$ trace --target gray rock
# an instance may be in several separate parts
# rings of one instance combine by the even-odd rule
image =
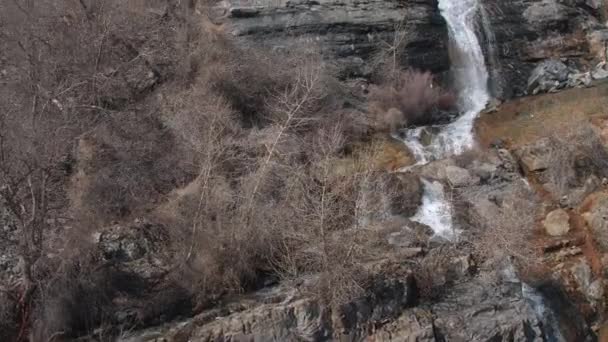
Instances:
[[[493,0],[481,0],[482,12],[482,35],[488,43],[484,45],[486,59],[491,66],[492,74],[490,85],[494,96],[505,99],[530,93],[534,90],[528,88],[528,81],[537,65],[544,60],[554,58],[558,59],[565,58],[577,65],[585,65],[590,60],[603,58],[599,53],[594,51],[593,44],[588,44],[588,38],[580,33],[589,33],[600,28],[601,11],[585,6],[583,0],[572,1],[552,0],[521,0],[515,1]],[[561,87],[553,81],[544,83],[542,87],[549,90]],[[595,44],[599,50],[600,44]]]
[[[536,67],[532,72],[528,80],[528,93],[533,94],[548,92],[553,92],[566,86],[571,72],[569,68],[563,63],[558,60],[551,59],[543,62]]]
[[[334,336],[356,340],[367,335],[365,327],[383,322],[396,317],[406,308],[414,304],[415,296],[415,288],[412,276],[407,276],[402,280],[389,280],[376,279],[371,286],[369,295],[352,301],[338,308],[332,313],[327,306],[295,289],[292,284],[285,284],[276,288],[261,290],[233,308],[225,310],[211,310],[185,321],[169,324],[163,327],[126,334],[120,341],[136,342],[143,341],[142,336],[151,336],[156,339],[174,341],[179,337],[179,341],[221,341],[225,340],[238,341],[331,341]]]
[[[491,181],[497,174],[498,170],[498,166],[494,164],[486,163],[481,163],[474,165],[472,172],[478,177],[479,177],[480,181],[485,183]]]
[[[592,76],[590,72],[586,72],[584,73],[571,73],[568,77],[567,87],[587,87],[591,86],[592,80]]]
[[[591,268],[585,258],[581,258],[578,263],[571,267],[570,271],[578,289],[592,305],[597,306],[603,300],[604,290],[604,281],[601,279],[594,280]]]
[[[455,166],[449,165],[445,171],[447,180],[451,186],[456,188],[470,186],[478,184],[480,182],[480,178],[476,175],[472,175],[468,170]]]
[[[449,341],[543,341],[542,324],[536,316],[534,310],[523,297],[520,284],[500,282],[496,283],[488,283],[488,280],[476,279],[470,282],[458,285],[448,291],[445,298],[439,303],[433,305],[432,310],[436,317],[434,324],[436,331],[436,335],[449,337]]]
[[[273,50],[279,48],[288,50],[310,43],[318,45],[323,53],[339,67],[342,74],[349,77],[370,76],[369,62],[383,42],[392,42],[396,25],[401,22],[406,33],[400,62],[403,66],[438,72],[448,71],[449,67],[447,27],[438,10],[436,0],[408,0],[401,2],[393,2],[381,0],[366,0],[354,2],[346,2],[335,0],[306,1],[302,0],[280,2],[269,0],[261,0],[254,3],[235,0],[228,0],[218,4],[222,9],[215,12],[228,14],[224,20],[230,25],[233,35],[246,42],[255,42]]]
[[[543,221],[543,225],[547,233],[551,236],[562,236],[567,234],[570,230],[570,219],[568,214],[565,210],[561,209],[557,209],[549,213]]]
[[[396,320],[383,326],[372,334],[368,339],[370,341],[384,341],[407,342],[436,342],[433,323],[433,313],[429,310],[416,308],[407,311]]]
[[[419,174],[421,178],[436,180],[446,180],[447,178],[446,170],[448,166],[456,166],[454,160],[450,158],[442,159],[430,162],[428,164],[420,166],[415,168],[415,172]]]
[[[603,62],[599,64],[591,71],[591,75],[594,80],[598,80],[608,78],[608,66],[606,62]]]

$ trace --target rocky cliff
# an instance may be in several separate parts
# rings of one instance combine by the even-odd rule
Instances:
[[[229,24],[232,33],[242,39],[264,44],[273,49],[289,49],[308,41],[318,43],[325,54],[340,67],[343,76],[352,77],[366,76],[370,73],[369,62],[375,51],[388,46],[393,43],[396,26],[406,32],[402,62],[406,66],[441,73],[449,68],[447,28],[439,12],[436,0],[415,0],[397,1],[375,0],[348,1],[332,0],[228,0],[221,3],[216,10],[217,15],[223,15]]]
[[[527,81],[538,62],[552,58],[562,59],[576,69],[584,70],[605,57],[604,41],[608,37],[601,23],[601,11],[602,5],[600,1],[571,0],[518,0],[514,1],[482,0],[482,21],[485,29],[479,31],[483,38],[483,45],[486,51],[486,59],[492,72],[492,88],[495,96],[505,98],[526,94]]]
[[[441,73],[449,69],[449,53],[447,28],[439,12],[437,0],[416,0],[398,1],[376,0],[349,1],[329,0],[312,1],[302,0],[290,1],[278,0],[225,0],[216,9],[216,17],[222,17],[233,34],[245,41],[264,44],[273,49],[290,49],[305,42],[317,42],[328,58],[336,63],[345,77],[370,76],[371,58],[376,50],[389,48],[393,41],[396,27],[400,24],[405,33],[401,62],[403,66]],[[539,62],[551,58],[564,58],[573,69],[584,70],[605,58],[605,42],[608,38],[608,33],[601,22],[603,7],[602,1],[580,0],[518,0],[512,1],[482,0],[478,31],[491,72],[493,96],[500,98],[509,98],[526,94],[528,78]]]

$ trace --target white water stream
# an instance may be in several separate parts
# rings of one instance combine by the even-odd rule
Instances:
[[[456,236],[456,232],[454,230],[452,215],[452,209],[451,202],[446,197],[443,185],[440,182],[436,181],[431,182],[423,179],[424,191],[424,195],[422,199],[422,203],[417,213],[411,220],[424,224],[432,228],[435,234],[450,240]]]
[[[439,133],[433,136],[429,144],[424,145],[420,138],[425,127],[420,127],[406,132],[405,143],[415,156],[418,164],[423,164],[452,155],[459,154],[471,148],[474,144],[473,127],[474,122],[479,113],[483,110],[490,98],[488,90],[488,74],[482,49],[476,34],[476,24],[480,9],[478,0],[439,0],[439,8],[447,23],[452,50],[451,51],[452,73],[458,93],[458,107],[462,114],[458,119],[449,124],[439,127]],[[450,239],[454,237],[454,231],[451,213],[451,204],[446,198],[443,187],[439,182],[429,182],[424,180],[425,190],[422,206],[412,220],[426,224],[434,230],[435,234]]]
[[[472,132],[474,121],[479,113],[483,110],[490,98],[488,90],[488,74],[483,53],[476,32],[476,23],[477,15],[480,14],[478,0],[439,0],[439,8],[448,25],[449,35],[452,46],[451,57],[452,67],[451,71],[458,91],[458,106],[462,114],[458,119],[447,125],[440,127],[440,132],[434,136],[430,144],[425,146],[421,143],[419,138],[424,127],[409,130],[406,135],[405,142],[416,156],[418,163],[422,164],[451,155],[462,153],[473,146],[474,140]]]

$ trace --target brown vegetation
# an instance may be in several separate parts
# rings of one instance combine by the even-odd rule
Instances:
[[[376,126],[381,130],[387,130],[393,132],[398,129],[410,125],[421,125],[433,123],[439,119],[439,111],[448,110],[455,104],[455,98],[453,94],[444,90],[433,81],[433,76],[428,72],[421,72],[409,70],[403,71],[398,70],[380,86],[372,87],[370,94],[370,104]]]
[[[605,147],[596,128],[592,125],[585,122],[572,126],[566,131],[559,134],[553,134],[549,139],[550,144],[547,162],[550,167],[545,171],[547,179],[554,188],[555,194],[559,198],[569,193],[574,187],[582,186],[589,176],[593,175],[600,178],[608,177],[608,152]]]
[[[377,175],[368,161],[372,153],[359,146],[355,155],[352,146],[367,130],[364,114],[342,110],[339,99],[344,93],[334,77],[334,67],[321,59],[314,47],[281,55],[235,45],[189,6],[179,1],[126,2],[40,1],[13,0],[0,4],[1,67],[4,84],[0,100],[0,196],[19,224],[22,281],[18,284],[7,284],[8,292],[17,294],[15,310],[1,315],[12,320],[17,331],[1,328],[6,340],[49,340],[87,335],[101,325],[115,325],[116,295],[133,290],[119,287],[123,275],[115,265],[100,263],[99,252],[90,244],[92,234],[111,224],[125,224],[144,215],[168,226],[169,245],[163,255],[172,267],[153,287],[188,290],[202,308],[225,295],[256,288],[268,280],[318,274],[316,290],[326,301],[339,304],[363,293],[368,280],[362,263],[368,256],[365,246],[370,243],[366,231],[350,231],[360,221],[362,185]],[[354,161],[351,168],[336,168],[346,160]],[[140,316],[129,324],[140,325],[148,322]],[[407,109],[406,99],[400,99],[400,109]],[[397,83],[401,92],[406,83]],[[421,80],[431,81],[426,73]]]

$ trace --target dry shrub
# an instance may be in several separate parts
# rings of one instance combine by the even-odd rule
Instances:
[[[533,264],[536,260],[537,250],[532,244],[534,230],[541,214],[539,200],[534,193],[522,180],[499,189],[489,185],[484,185],[468,190],[467,198],[494,198],[495,202],[480,202],[478,207],[473,209],[471,220],[476,232],[472,240],[476,252],[481,258],[489,260],[499,260],[506,256],[513,257],[525,263]]]
[[[438,111],[450,109],[455,103],[455,97],[450,93],[445,91],[433,82],[433,76],[428,72],[422,72],[410,70],[398,71],[385,83],[372,88],[369,95],[371,111],[375,118],[376,126],[382,130],[389,130],[409,125],[422,125],[434,123],[438,118]]]
[[[187,86],[176,84],[162,99],[162,118],[187,148],[198,170],[196,178],[188,185],[169,194],[167,202],[157,211],[158,217],[174,227],[173,236],[181,278],[197,295],[200,304],[206,304],[225,294],[260,287],[267,277],[293,278],[304,274],[330,272],[336,265],[334,260],[344,260],[342,267],[345,271],[338,279],[347,283],[356,272],[352,272],[355,263],[345,247],[331,236],[354,224],[355,175],[335,173],[334,166],[342,156],[354,133],[356,121],[345,112],[335,113],[332,97],[339,91],[333,78],[333,67],[323,61],[315,49],[284,55],[262,53],[253,49],[239,50],[230,44],[216,46],[228,51],[202,52],[195,57],[202,64]],[[217,59],[221,55],[229,55],[228,60]],[[339,297],[352,291],[343,290]]]
[[[580,186],[591,174],[601,178],[608,176],[608,153],[597,131],[590,123],[584,122],[571,127],[565,134],[555,134],[549,137],[549,152],[547,158],[548,167],[544,174],[548,182],[554,186],[556,191],[556,195],[560,197],[569,193],[573,187]]]
[[[340,95],[332,66],[323,61],[315,48],[283,55],[238,47],[194,13],[184,13],[170,3],[159,12],[140,2],[69,2],[78,9],[63,7],[49,0],[21,19],[61,18],[68,23],[64,25],[54,21],[33,27],[26,46],[19,49],[18,30],[9,33],[9,53],[26,50],[9,59],[29,62],[29,74],[42,76],[29,82],[25,93],[17,86],[23,79],[17,79],[7,93],[3,88],[1,130],[2,164],[17,168],[23,156],[43,171],[52,170],[51,187],[39,190],[60,205],[60,214],[70,214],[73,237],[58,237],[74,259],[46,266],[47,271],[28,280],[35,294],[24,308],[35,309],[30,321],[37,320],[42,341],[60,332],[70,337],[86,334],[104,322],[115,308],[111,302],[121,295],[136,296],[123,287],[117,287],[114,277],[96,272],[100,259],[85,259],[92,264],[80,267],[90,233],[111,221],[127,220],[151,212],[170,228],[174,267],[167,280],[176,279],[205,305],[226,294],[257,288],[270,278],[321,274],[319,289],[327,289],[327,301],[341,302],[361,294],[365,279],[360,265],[367,257],[365,236],[348,231],[356,224],[361,180],[369,177],[368,170],[357,168],[344,173],[336,172],[335,165],[344,158],[358,130],[350,113],[337,111],[335,99]],[[41,229],[36,230],[33,263],[52,248]],[[20,189],[20,203],[28,206],[31,186]],[[66,171],[62,162],[64,156],[77,160],[75,170]],[[63,192],[72,173],[70,208]],[[36,50],[46,57],[28,61],[27,51]],[[27,175],[27,168],[5,171],[15,177]],[[144,298],[142,306],[148,307],[159,298]],[[45,223],[48,216],[37,213],[36,222]],[[397,82],[394,90],[404,92],[407,85]],[[428,75],[416,77],[416,82],[430,82]],[[74,56],[66,56],[66,51],[78,51]],[[43,9],[57,15],[43,16]],[[25,111],[34,102],[34,112]],[[14,142],[8,150],[4,142]]]

